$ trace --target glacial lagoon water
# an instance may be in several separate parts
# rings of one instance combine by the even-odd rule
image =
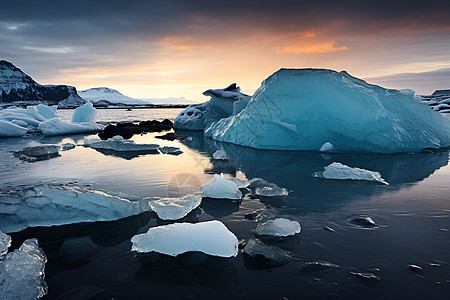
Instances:
[[[111,193],[119,193],[145,197],[179,197],[198,190],[200,185],[207,183],[214,174],[221,173],[230,178],[249,179],[259,177],[290,190],[288,197],[274,198],[252,197],[248,194],[239,202],[224,200],[207,200],[188,217],[190,222],[220,220],[240,239],[251,240],[258,224],[275,217],[299,221],[302,227],[301,233],[293,237],[263,240],[288,252],[292,258],[288,264],[274,268],[264,268],[240,253],[232,259],[209,259],[198,265],[165,263],[144,265],[131,251],[131,236],[145,232],[151,227],[170,223],[158,219],[155,213],[146,213],[114,222],[89,223],[46,228],[32,228],[11,234],[15,249],[27,238],[36,237],[49,260],[46,265],[47,299],[284,299],[350,298],[381,299],[443,299],[450,293],[450,182],[449,149],[387,155],[363,154],[327,154],[293,151],[265,151],[216,142],[197,132],[178,132],[193,138],[174,142],[156,139],[157,133],[133,136],[136,143],[157,143],[163,146],[180,147],[183,153],[179,156],[158,154],[139,155],[102,152],[80,146],[60,153],[59,157],[32,163],[19,160],[11,153],[37,143],[49,144],[75,143],[95,135],[80,135],[56,137],[31,136],[24,138],[0,139],[0,189],[4,191],[21,189],[39,184],[79,186]],[[363,182],[338,181],[315,178],[311,174],[336,161],[350,166],[379,171],[389,186]],[[180,109],[143,109],[130,111],[120,110],[99,110],[99,120],[104,122],[175,118]],[[364,228],[349,221],[357,216],[370,216],[378,226]],[[221,148],[230,156],[230,161],[214,161],[211,154]],[[305,267],[307,263],[321,261],[338,265],[329,268]],[[357,273],[373,273],[378,279],[365,279]],[[71,110],[57,112],[63,120],[71,116]],[[412,271],[407,267],[412,264],[422,267],[421,271]],[[256,217],[248,218],[249,213]]]

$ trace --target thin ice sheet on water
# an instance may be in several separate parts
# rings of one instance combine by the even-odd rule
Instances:
[[[226,257],[235,257],[238,253],[238,241],[235,235],[220,221],[216,220],[212,221],[197,223],[178,223],[150,228],[146,233],[136,235],[131,239],[132,245],[132,250],[141,253],[155,252],[172,256],[176,256],[183,253],[197,251],[213,256]]]
[[[119,152],[125,152],[148,151],[157,151],[160,145],[154,144],[137,144],[132,140],[126,140],[119,136],[115,136],[107,140],[101,140],[97,138],[91,139],[84,139],[84,146],[90,147],[94,149],[109,150],[113,150]]]

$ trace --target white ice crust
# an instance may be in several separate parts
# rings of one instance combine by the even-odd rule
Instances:
[[[160,253],[175,257],[180,254],[193,251],[198,251],[212,256],[227,257],[235,257],[238,253],[238,241],[235,235],[220,221],[215,220],[211,221],[198,223],[178,223],[150,228],[146,233],[136,235],[131,239],[132,245],[132,251],[143,253],[154,252]]]
[[[203,95],[212,97],[209,101],[199,104],[195,104],[191,105],[182,111],[177,117],[174,122],[173,127],[177,129],[190,130],[203,130],[209,126],[210,124],[223,118],[238,114],[243,109],[244,109],[250,100],[250,96],[247,95],[240,92],[240,88],[235,85],[237,84],[233,84],[224,89],[211,89],[204,92]]]
[[[97,114],[96,110],[91,102],[87,102],[87,103],[79,107],[74,110],[72,118],[72,122],[94,122]]]
[[[380,172],[372,171],[354,167],[354,168],[348,166],[338,162],[333,162],[333,163],[325,167],[323,172],[321,174],[324,178],[328,179],[349,180],[358,180],[378,182],[387,185],[389,184],[382,178]]]
[[[238,200],[242,198],[242,193],[239,189],[237,185],[233,182],[223,177],[223,174],[219,175],[215,173],[213,177],[209,183],[201,186],[200,189],[203,197],[221,199],[233,199]]]
[[[411,95],[369,84],[344,72],[320,69],[281,69],[266,79],[255,93],[246,107],[237,115],[222,119],[211,124],[205,131],[205,135],[217,140],[260,149],[291,150],[319,150],[324,143],[328,142],[333,145],[336,152],[369,152],[388,153],[414,151],[426,148],[450,147],[450,121],[424,104],[418,101]]]
[[[159,145],[155,144],[137,144],[132,140],[126,140],[119,136],[115,136],[107,140],[101,140],[97,138],[89,139],[84,139],[84,146],[93,148],[94,149],[112,150],[120,152],[146,151],[156,151],[159,149]]]
[[[9,235],[5,234],[1,231],[0,232],[0,260],[4,254],[5,255],[8,251],[8,249],[11,245],[11,238]]]
[[[45,253],[39,247],[37,239],[28,239],[17,249],[7,254],[0,262],[0,298],[3,300],[15,300],[17,299],[32,300],[40,298],[47,293],[47,286],[44,277],[45,264],[47,260]]]
[[[133,199],[131,200],[97,191],[91,191],[79,188],[59,187],[37,186],[17,192],[0,194],[0,230],[7,233],[20,231],[28,227],[44,226],[45,227],[84,222],[108,221],[112,221],[139,214],[146,211],[151,211],[147,201],[140,199]]]
[[[258,235],[269,236],[284,237],[294,235],[301,232],[301,228],[300,224],[296,221],[291,221],[287,219],[283,218],[276,218],[278,219],[268,221],[259,225],[255,232]]]
[[[183,198],[162,198],[157,200],[149,201],[149,205],[153,211],[157,214],[160,219],[165,220],[177,220],[182,218],[188,215],[191,211],[195,209],[200,205],[202,198],[198,196],[193,195],[189,195]]]

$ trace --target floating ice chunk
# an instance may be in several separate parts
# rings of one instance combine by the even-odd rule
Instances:
[[[278,219],[268,221],[259,225],[255,232],[258,235],[262,235],[282,237],[290,236],[301,232],[301,228],[300,224],[296,221],[291,221],[287,219],[283,218],[276,218]]]
[[[16,250],[7,254],[3,262],[0,262],[0,294],[2,300],[25,299],[37,299],[43,297],[47,292],[47,286],[44,279],[45,274],[44,272],[47,259],[42,249],[40,249],[36,239],[28,239]]]
[[[4,254],[5,255],[8,251],[8,249],[11,245],[11,238],[9,235],[5,234],[1,231],[0,232],[0,260]]]
[[[40,104],[36,106],[36,108],[40,115],[47,119],[57,118],[56,117],[56,111],[58,106],[49,106],[42,104]]]
[[[334,150],[334,147],[332,143],[328,142],[324,143],[320,148],[319,151],[322,152],[329,152]]]
[[[56,118],[54,118],[43,122],[38,125],[39,130],[46,136],[66,135],[71,134],[84,133],[95,132],[100,131],[104,129],[103,125],[91,122],[77,123],[70,123],[62,121]]]
[[[176,147],[164,146],[165,147],[161,147],[158,149],[161,153],[166,154],[178,155],[183,153],[180,148]]]
[[[90,140],[85,138],[84,145],[95,149],[112,150],[120,152],[124,152],[153,151],[157,151],[160,147],[156,144],[137,144],[132,140],[126,140],[119,136],[114,137],[107,140],[101,140],[96,138]]]
[[[146,211],[151,211],[147,201],[140,199],[130,199],[111,195],[97,191],[92,191],[79,188],[37,186],[33,188],[28,188],[22,191],[0,194],[0,226],[0,230],[7,233],[20,231],[28,227],[44,226],[45,227],[84,222],[108,221],[112,221],[139,214]]]
[[[248,241],[248,242],[243,251],[243,253],[255,259],[257,259],[259,264],[265,266],[270,267],[274,267],[284,265],[290,261],[290,257],[288,253],[280,248],[276,246],[272,245],[268,245],[264,243],[257,239],[252,239]]]
[[[156,252],[172,256],[176,256],[185,252],[198,251],[212,256],[227,257],[235,257],[238,253],[238,240],[234,234],[228,230],[226,226],[220,221],[215,220],[213,221],[203,222],[194,224],[190,223],[178,223],[150,228],[146,233],[136,235],[131,239],[132,245],[132,251],[143,253],[152,252]]]
[[[152,201],[149,201],[149,205],[153,211],[155,211],[159,218],[163,220],[177,220],[182,218],[189,214],[189,213],[200,205],[202,198],[194,195],[190,195],[180,199],[174,198],[165,198]]]
[[[333,268],[339,268],[339,266],[335,264],[324,261],[313,261],[311,262],[307,262],[302,265],[301,270],[307,272],[313,272],[324,271],[329,270]]]
[[[0,137],[19,137],[24,135],[27,133],[28,129],[11,122],[4,120],[0,120]]]
[[[71,143],[65,143],[61,145],[61,150],[64,151],[70,150],[75,148],[76,146],[75,144]]]
[[[74,110],[72,118],[72,122],[94,122],[97,114],[96,110],[91,102],[87,102],[87,103],[79,107]]]
[[[237,200],[242,198],[242,193],[239,189],[237,185],[233,182],[224,178],[223,175],[215,174],[209,183],[201,186],[200,189],[203,197],[213,198],[220,199],[237,199]]]
[[[239,189],[243,188],[247,188],[250,184],[250,180],[243,180],[236,178],[230,178],[232,179],[227,179],[230,181],[236,184]]]
[[[266,180],[259,178],[254,178],[250,180],[250,182],[249,187],[254,189],[256,195],[266,197],[274,197],[287,196],[289,193],[287,189],[285,188],[280,187],[274,183],[267,182]]]
[[[333,162],[333,163],[325,167],[323,172],[315,173],[314,176],[317,177],[324,176],[322,177],[327,179],[350,180],[357,180],[378,182],[387,185],[389,184],[382,178],[380,173],[375,171],[371,171],[363,169],[357,168],[353,168],[338,162]]]
[[[216,150],[213,154],[213,159],[216,160],[229,160],[229,158],[227,154],[224,150],[218,149],[220,150]]]
[[[208,127],[212,123],[226,117],[237,114],[246,107],[251,97],[240,92],[240,88],[235,85],[237,84],[233,84],[224,89],[211,89],[204,92],[203,95],[212,97],[211,99],[204,103],[191,105],[182,111],[177,117],[174,122],[173,127],[177,129],[192,130],[202,130]]]
[[[359,216],[361,217],[356,217],[351,220],[351,222],[357,225],[367,227],[374,227],[378,225],[373,221],[374,220],[370,217],[369,217]]]
[[[368,272],[351,272],[352,275],[361,279],[366,280],[380,280],[380,278],[372,273]]]
[[[264,80],[246,107],[237,115],[229,116],[213,123],[205,129],[205,136],[221,141],[261,149],[288,150],[308,150],[317,151],[325,141],[332,141],[336,152],[373,152],[388,153],[412,151],[428,148],[450,147],[450,121],[424,104],[416,100],[413,95],[406,95],[396,90],[385,89],[351,76],[345,71],[339,72],[321,69],[281,69]]]
[[[57,155],[60,149],[60,146],[56,145],[41,145],[37,146],[27,147],[20,151],[15,152],[15,153],[28,156],[35,157],[46,156]]]

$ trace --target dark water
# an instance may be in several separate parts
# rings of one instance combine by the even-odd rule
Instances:
[[[201,264],[194,265],[165,262],[158,264],[143,264],[131,251],[130,237],[164,223],[152,212],[114,222],[69,225],[49,228],[32,228],[12,235],[15,248],[26,238],[37,237],[48,258],[46,277],[49,290],[47,299],[280,299],[354,298],[359,299],[445,299],[450,293],[450,183],[449,150],[390,155],[344,154],[325,154],[305,152],[262,151],[211,141],[198,133],[179,132],[193,137],[192,141],[171,142],[154,139],[155,133],[135,137],[136,142],[153,142],[180,147],[184,153],[178,156],[165,155],[123,156],[106,155],[89,148],[78,147],[50,160],[30,163],[20,161],[9,152],[34,143],[60,143],[85,138],[80,136],[50,138],[36,137],[0,140],[1,167],[0,172],[0,189],[15,189],[38,184],[60,184],[77,185],[112,192],[120,192],[145,197],[181,196],[197,189],[199,185],[208,182],[214,173],[223,173],[230,177],[247,178],[260,177],[289,189],[290,195],[284,198],[252,198],[247,194],[241,202],[204,200],[200,210],[190,215],[189,221],[221,220],[240,239],[252,239],[257,224],[273,217],[282,217],[298,221],[303,228],[300,234],[290,238],[265,240],[267,244],[275,245],[289,252],[292,258],[288,264],[275,268],[263,269],[241,254],[231,259],[210,258]],[[359,182],[319,180],[310,175],[334,161],[380,172],[390,186]],[[354,224],[349,220],[358,216],[370,216],[379,226],[368,228]],[[322,270],[304,269],[303,264],[313,261],[325,261],[339,266]],[[210,158],[216,149],[224,149],[231,158],[229,162],[216,162]],[[363,279],[351,273],[373,273],[380,279]],[[423,269],[417,273],[408,269],[409,264],[419,265]],[[244,216],[256,212],[257,218],[251,221]],[[333,228],[334,232],[324,230],[324,225]]]

